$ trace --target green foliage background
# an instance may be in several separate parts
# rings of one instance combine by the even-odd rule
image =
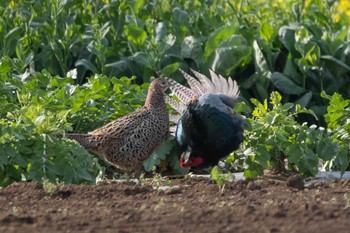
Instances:
[[[237,80],[243,96],[247,101],[246,112],[250,125],[243,151],[250,148],[254,152],[244,154],[240,159],[231,159],[237,166],[246,170],[246,175],[254,177],[260,174],[262,169],[270,166],[282,156],[288,156],[291,167],[306,175],[314,175],[318,168],[315,164],[319,159],[326,160],[328,168],[346,170],[349,146],[347,120],[347,101],[350,97],[350,65],[349,20],[350,4],[343,0],[309,0],[299,1],[261,0],[257,1],[239,0],[222,1],[216,0],[96,0],[42,0],[3,0],[0,6],[0,186],[21,180],[40,180],[44,177],[52,181],[57,179],[77,183],[94,183],[97,176],[104,171],[94,158],[73,141],[55,137],[68,131],[87,132],[111,120],[126,114],[142,106],[150,79],[160,73],[183,83],[178,67],[186,70],[190,67],[207,74],[209,68],[223,75],[232,77]],[[160,149],[144,166],[148,170],[165,159],[175,171],[185,172],[179,168],[174,154],[173,143],[168,141]],[[320,153],[322,149],[315,145],[324,139],[337,156],[331,159]],[[277,132],[272,128],[268,135],[259,135],[262,125],[286,124]],[[332,131],[314,129],[298,123],[306,121]],[[271,96],[270,101],[280,101],[280,105],[271,108],[265,101]],[[315,140],[302,143],[302,138],[314,136]],[[76,76],[69,75],[75,68],[77,72]],[[295,158],[294,154],[301,154],[301,158]],[[288,118],[280,121],[282,115]]]

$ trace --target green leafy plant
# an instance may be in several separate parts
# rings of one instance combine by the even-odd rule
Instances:
[[[45,193],[51,196],[54,192],[56,192],[58,188],[57,185],[57,184],[52,183],[48,180],[44,178],[42,181],[43,189]]]
[[[297,105],[291,103],[281,104],[282,96],[277,92],[273,92],[270,98],[270,107],[266,99],[263,104],[255,100],[251,100],[256,106],[252,113],[253,118],[247,120],[249,125],[246,134],[246,140],[242,149],[238,153],[238,158],[243,158],[243,165],[246,177],[253,178],[262,175],[264,169],[271,169],[279,171],[292,170],[298,171],[305,176],[312,176],[316,175],[319,169],[319,161],[328,162],[334,162],[334,168],[338,169],[344,172],[346,168],[344,162],[347,158],[348,148],[333,139],[333,133],[322,128],[318,128],[314,125],[309,127],[305,124],[300,125],[296,120],[297,115],[306,113],[314,115],[312,111],[304,109]]]
[[[155,166],[157,166],[161,167],[161,161],[165,162],[166,167],[161,168],[164,170],[169,169],[173,171],[171,172],[178,173],[184,175],[188,173],[190,169],[180,167],[179,159],[177,155],[177,149],[175,145],[176,143],[174,137],[170,136],[169,137],[169,138],[159,146],[156,150],[144,163],[144,167],[145,171],[149,172],[152,171]]]
[[[349,23],[347,14],[350,5],[336,1],[324,1],[314,0],[297,2],[289,0],[282,5],[275,1],[267,0],[252,3],[246,0],[222,1],[215,0],[212,5],[203,0],[193,2],[185,1],[167,0],[148,2],[140,0],[130,1],[51,1],[31,2],[21,0],[17,1],[2,1],[0,9],[0,39],[4,42],[0,47],[0,72],[13,73],[23,78],[32,72],[40,72],[45,69],[52,75],[65,76],[68,71],[77,68],[77,83],[84,84],[92,73],[99,73],[109,77],[136,76],[138,83],[148,82],[157,70],[179,80],[177,69],[191,67],[206,72],[210,68],[223,75],[231,75],[237,78],[246,99],[257,98],[260,102],[267,98],[276,89],[285,96],[285,100],[313,110],[318,117],[318,124],[324,124],[323,117],[326,111],[325,101],[318,95],[323,91],[329,93],[338,92],[348,99],[349,95],[349,68],[347,27]],[[316,121],[313,117],[305,116],[307,121]]]
[[[94,76],[85,84],[81,86],[74,84],[74,80],[67,78],[54,77],[45,71],[29,76],[23,80],[3,74],[0,81],[0,88],[6,95],[0,100],[3,107],[0,113],[2,117],[0,121],[0,185],[6,185],[14,181],[27,180],[36,180],[40,181],[44,178],[52,182],[57,179],[66,183],[95,183],[95,180],[102,168],[98,163],[97,158],[90,154],[76,142],[57,136],[69,131],[87,132],[103,124],[127,113],[142,105],[144,101],[148,85],[131,85],[132,80],[125,77],[120,79],[110,79],[105,76]]]
[[[226,185],[227,184],[234,181],[234,175],[231,173],[224,173],[220,170],[218,166],[214,166],[211,171],[210,173],[211,177],[211,181],[212,179],[218,186],[220,192],[221,194],[224,190]]]
[[[329,105],[327,108],[327,114],[325,115],[325,119],[327,123],[329,131],[331,129],[333,140],[340,144],[344,152],[342,156],[333,161],[333,160],[324,164],[330,169],[337,167],[341,167],[341,171],[343,171],[349,167],[349,163],[350,135],[350,128],[349,124],[350,108],[350,100],[344,98],[339,94],[335,92],[332,96],[326,95],[323,91],[322,97],[330,101]]]
[[[347,2],[314,0],[297,2],[288,0],[282,5],[270,0],[252,2],[245,0],[223,1],[214,0],[210,5],[206,0],[191,1],[157,0],[149,2],[141,0],[99,1],[48,1],[4,0],[0,4],[0,65],[0,186],[21,180],[40,180],[43,176],[53,183],[58,177],[60,181],[78,183],[94,183],[96,177],[102,178],[104,170],[95,158],[73,141],[56,138],[66,132],[87,132],[140,107],[143,103],[150,78],[159,72],[182,82],[178,67],[186,70],[190,67],[205,73],[211,68],[223,75],[235,77],[246,100],[255,99],[247,104],[255,109],[247,133],[247,138],[243,157],[235,156],[231,162],[246,170],[246,175],[252,177],[262,174],[264,168],[277,166],[286,156],[290,167],[306,175],[316,173],[315,163],[319,159],[325,160],[326,169],[343,169],[347,166],[348,134],[346,99],[350,99],[349,84],[349,42],[348,29],[350,22],[348,14],[350,6]],[[155,165],[160,166],[165,160],[173,171],[185,174],[188,170],[180,168],[174,144],[171,138],[144,164],[147,171]],[[264,102],[277,89],[283,97],[278,106],[271,110]],[[339,93],[345,101],[335,97],[319,97],[322,91],[328,94]],[[298,125],[296,121],[327,127],[330,131],[305,125]],[[332,159],[320,151],[336,152]],[[303,114],[306,106],[315,114]],[[66,75],[74,70],[75,75]],[[324,148],[315,145],[321,142]]]

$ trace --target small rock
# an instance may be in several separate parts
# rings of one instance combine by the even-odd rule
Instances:
[[[287,181],[286,185],[289,187],[295,188],[299,190],[303,190],[304,188],[304,182],[302,178],[299,174],[291,176],[287,179]]]
[[[248,192],[246,190],[242,190],[240,194],[240,197],[244,198],[248,196]]]
[[[317,204],[313,204],[311,207],[311,210],[314,211],[321,209],[319,208],[321,207]]]
[[[274,217],[281,218],[286,217],[286,215],[287,215],[285,211],[281,210],[276,211],[273,215]]]
[[[249,214],[255,211],[256,209],[254,205],[248,205],[246,209],[246,213]]]
[[[249,190],[253,191],[256,190],[260,189],[260,187],[258,183],[257,185],[254,181],[250,181],[252,182],[249,182],[246,188]]]
[[[180,194],[182,192],[180,187],[174,187],[167,189],[163,192],[165,192],[165,194],[169,195],[176,194]]]

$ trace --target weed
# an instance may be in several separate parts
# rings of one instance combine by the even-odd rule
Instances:
[[[229,183],[234,181],[234,176],[232,173],[228,173],[224,174],[219,168],[220,167],[216,166],[211,170],[211,180],[215,181],[218,186],[220,193],[224,193],[223,192],[225,188],[225,185]]]
[[[57,184],[51,183],[48,179],[44,178],[42,180],[43,189],[46,194],[50,196],[52,196],[58,189],[58,188]]]

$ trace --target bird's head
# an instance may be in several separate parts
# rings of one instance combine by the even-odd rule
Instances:
[[[202,164],[204,160],[203,157],[194,155],[194,154],[191,149],[191,147],[187,147],[186,151],[183,152],[180,157],[180,166],[184,168],[196,167]]]
[[[149,87],[147,97],[145,102],[145,106],[149,108],[155,108],[153,107],[159,108],[157,107],[165,108],[164,94],[167,89],[169,88],[169,84],[167,80],[165,78],[161,77],[159,78],[157,78],[152,81]]]
[[[163,93],[169,88],[169,84],[167,80],[165,78],[159,77],[161,78],[156,78],[155,81],[154,79],[150,85],[150,89],[159,90]]]

